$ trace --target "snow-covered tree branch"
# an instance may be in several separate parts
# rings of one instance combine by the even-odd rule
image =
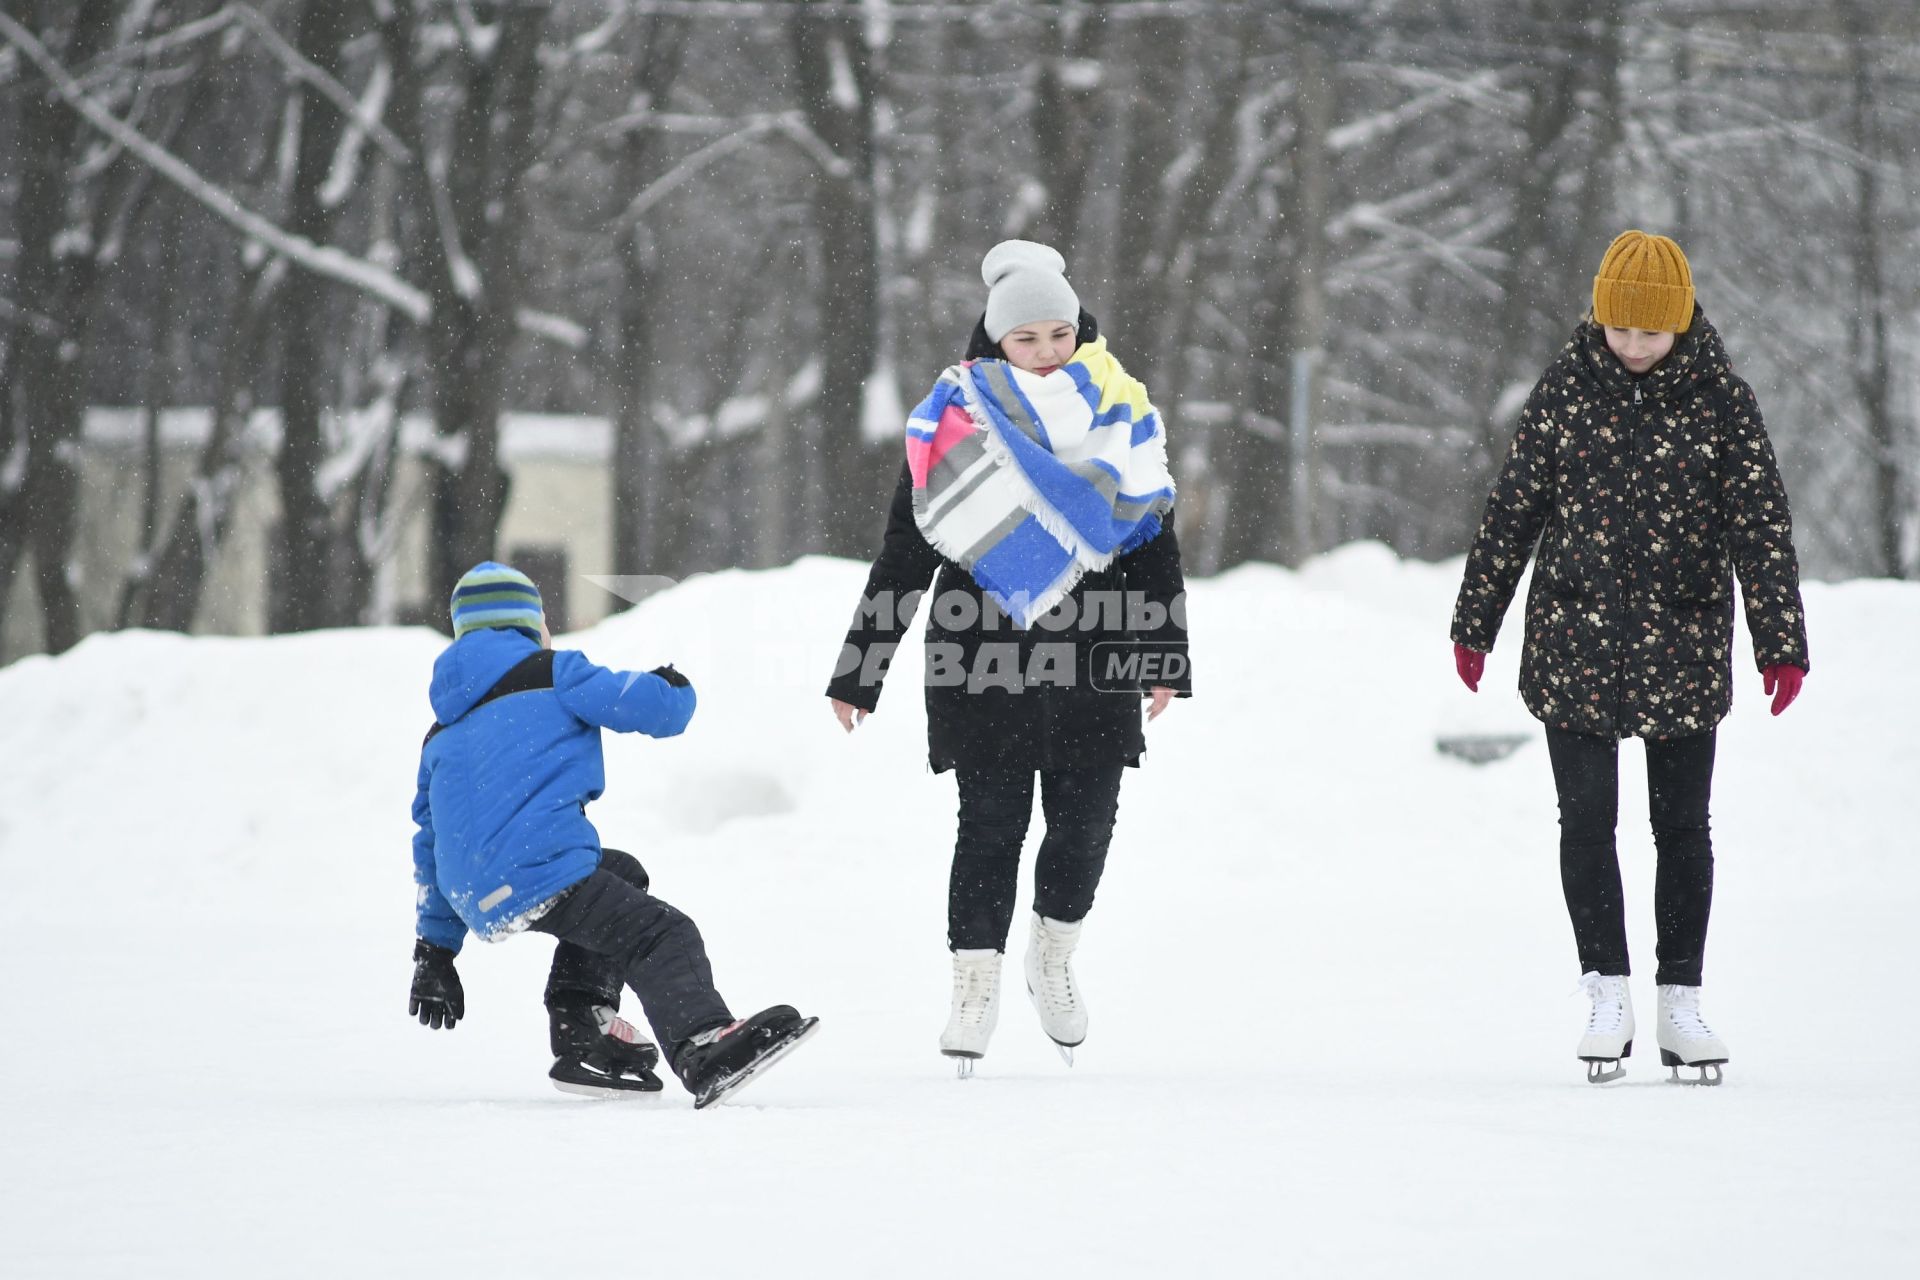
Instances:
[[[127,149],[222,220],[273,248],[307,270],[373,294],[420,322],[426,319],[432,309],[426,293],[381,266],[330,246],[319,245],[285,232],[262,216],[243,206],[233,195],[208,181],[190,166],[126,124],[86,92],[25,27],[6,14],[0,12],[0,34],[17,47],[47,77],[65,102],[98,130]]]

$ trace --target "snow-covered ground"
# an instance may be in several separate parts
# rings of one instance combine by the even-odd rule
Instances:
[[[587,1103],[550,1090],[540,989],[550,943],[531,936],[464,952],[469,1018],[454,1034],[426,1032],[404,1016],[412,930],[408,810],[436,636],[423,630],[343,632],[249,641],[119,633],[0,671],[0,874],[11,923],[0,934],[0,1276],[17,1277],[596,1275],[1010,1276],[1913,1275],[1920,1264],[1920,1036],[1909,947],[1920,912],[1920,696],[1912,673],[1920,588],[1873,582],[1807,588],[1815,666],[1800,704],[1774,721],[1744,660],[1716,780],[1718,888],[1705,1011],[1735,1051],[1723,1089],[1670,1087],[1648,1041],[1618,1086],[1589,1088],[1571,1051],[1585,1012],[1558,890],[1553,795],[1544,749],[1514,693],[1517,636],[1509,634],[1477,699],[1454,682],[1445,631],[1458,565],[1409,565],[1362,545],[1293,572],[1248,567],[1192,590],[1198,695],[1150,727],[1147,767],[1128,777],[1113,856],[1078,962],[1094,1020],[1076,1066],[1061,1064],[1024,1003],[1010,1003],[978,1078],[962,1084],[934,1048],[947,1003],[943,896],[955,789],[926,771],[916,652],[903,657],[876,718],[847,739],[820,694],[864,570],[837,560],[696,579],[564,643],[614,666],[676,661],[701,687],[702,710],[684,739],[607,739],[610,792],[591,815],[705,931],[723,992],[739,1011],[785,1000],[823,1017],[823,1033],[737,1101],[697,1115],[678,1088],[656,1104]],[[1622,845],[1643,1014],[1652,1011],[1651,857],[1640,749],[1623,755]],[[1435,752],[1437,733],[1518,728],[1532,738],[1510,759],[1477,769]]]

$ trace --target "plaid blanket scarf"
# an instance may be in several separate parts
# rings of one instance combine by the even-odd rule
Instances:
[[[1018,626],[1025,628],[1060,602],[1087,571],[1098,570],[1159,534],[1161,516],[1173,506],[1177,492],[1168,467],[1164,428],[1142,385],[1126,373],[1101,338],[1081,347],[1066,365],[1042,377],[997,360],[974,361],[946,369],[907,422],[906,443],[916,520],[929,545],[967,570]]]

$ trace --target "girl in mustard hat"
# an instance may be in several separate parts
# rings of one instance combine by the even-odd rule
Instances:
[[[1714,876],[1708,808],[1718,723],[1731,709],[1734,580],[1739,582],[1755,652],[1774,716],[1794,701],[1810,664],[1787,498],[1752,389],[1734,373],[1720,338],[1697,304],[1687,259],[1673,240],[1631,229],[1613,241],[1594,280],[1591,311],[1533,389],[1468,556],[1451,626],[1458,676],[1475,691],[1519,579],[1539,543],[1526,609],[1520,685],[1525,706],[1544,723],[1559,801],[1561,873],[1592,1015],[1577,1050],[1594,1083],[1619,1078],[1634,1037],[1623,897],[1615,846],[1618,740],[1632,735],[1645,739],[1652,827],[1656,845],[1657,1041],[1664,1066],[1697,1070],[1686,1082],[1718,1083],[1729,1051],[1700,1015],[1700,987]]]

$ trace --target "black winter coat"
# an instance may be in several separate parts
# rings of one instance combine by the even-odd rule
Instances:
[[[1114,763],[1136,764],[1145,750],[1140,695],[1149,685],[1164,685],[1190,697],[1192,681],[1184,660],[1186,647],[1184,578],[1170,510],[1159,535],[1103,570],[1085,576],[1062,605],[1027,631],[1018,630],[966,571],[929,546],[914,517],[910,471],[903,465],[890,511],[882,550],[871,568],[862,608],[847,635],[828,695],[869,711],[876,708],[886,670],[917,609],[918,599],[903,599],[932,585],[933,614],[926,629],[930,677],[938,654],[941,670],[973,674],[974,681],[926,682],[929,762],[936,773],[951,768],[1067,769]],[[1112,655],[1136,652],[1177,655],[1180,661],[1148,677],[1111,665]],[[1130,627],[1126,608],[1112,606],[1130,598],[1136,607]],[[1046,622],[1071,617],[1072,625],[1050,630]]]
[[[1539,546],[1527,609],[1520,689],[1529,711],[1549,726],[1602,736],[1681,737],[1710,730],[1730,711],[1734,574],[1738,577],[1759,668],[1786,664],[1808,669],[1808,649],[1787,498],[1752,389],[1734,373],[1718,335],[1697,308],[1690,328],[1659,367],[1636,378],[1611,354],[1598,324],[1583,323],[1533,390],[1469,555],[1450,630],[1455,643],[1489,653],[1528,558]]]

